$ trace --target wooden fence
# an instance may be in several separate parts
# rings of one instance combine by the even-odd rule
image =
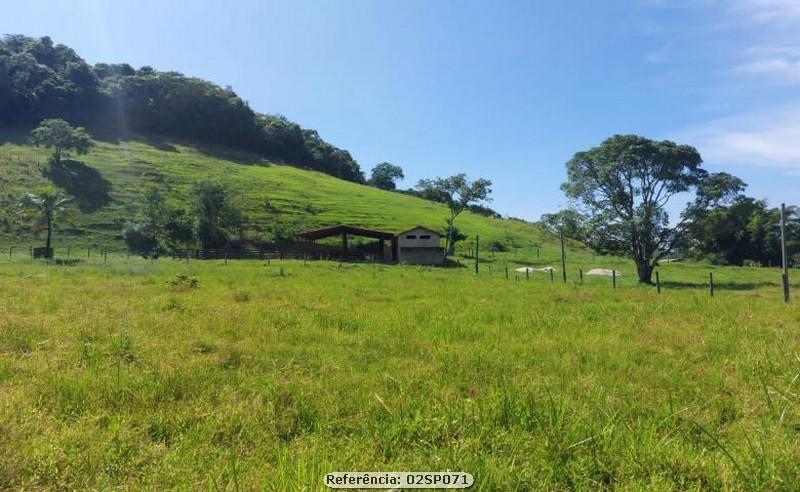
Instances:
[[[312,260],[327,260],[352,262],[367,261],[383,262],[390,260],[373,252],[355,251],[331,248],[309,248],[305,249],[203,249],[177,250],[172,253],[173,260],[187,260],[191,259],[202,260],[277,260],[281,259]]]

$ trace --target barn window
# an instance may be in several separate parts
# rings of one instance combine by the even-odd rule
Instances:
[[[406,239],[417,239],[417,236],[415,235],[406,235]]]
[[[432,237],[429,235],[420,235],[420,239],[429,239]]]

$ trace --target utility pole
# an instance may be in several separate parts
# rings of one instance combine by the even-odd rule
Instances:
[[[781,238],[782,268],[783,268],[782,279],[784,298],[784,302],[789,302],[789,287],[788,266],[788,262],[786,246],[785,229],[786,217],[785,204],[781,203],[781,210],[780,222]]]
[[[560,229],[561,254],[561,258],[562,272],[563,282],[566,283],[567,281],[567,277],[565,261],[565,247],[564,240],[563,229]]]

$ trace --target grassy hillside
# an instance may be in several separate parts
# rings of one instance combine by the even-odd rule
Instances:
[[[192,184],[205,179],[219,180],[229,185],[250,222],[248,234],[254,239],[262,237],[271,223],[278,221],[290,224],[299,229],[346,223],[390,231],[400,231],[418,224],[441,229],[447,214],[445,206],[416,198],[343,181],[321,173],[267,162],[254,155],[217,148],[197,148],[186,145],[143,139],[116,142],[99,142],[94,150],[71,164],[72,175],[51,178],[78,198],[81,211],[75,214],[72,227],[62,227],[56,237],[55,247],[70,245],[119,246],[119,233],[131,215],[142,185],[150,181],[170,190],[175,198],[186,206],[190,205]],[[7,132],[0,146],[0,202],[7,210],[17,202],[21,194],[48,182],[37,167],[47,163],[48,151],[25,145],[24,139]],[[459,229],[470,236],[478,234],[487,241],[496,240],[521,247],[553,240],[537,227],[522,222],[496,219],[465,213],[458,220]],[[7,226],[0,234],[0,241],[27,244],[32,241],[30,236],[14,236]],[[264,205],[268,198],[270,207]]]

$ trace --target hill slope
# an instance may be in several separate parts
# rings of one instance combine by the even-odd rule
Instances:
[[[143,139],[115,142],[97,142],[97,147],[88,155],[80,157],[80,162],[71,162],[71,175],[50,178],[78,199],[81,211],[75,213],[71,225],[62,226],[56,235],[55,247],[73,245],[121,246],[119,233],[134,211],[141,187],[148,182],[161,186],[186,207],[190,206],[192,185],[197,181],[209,179],[226,183],[235,193],[236,199],[248,218],[248,237],[262,239],[276,222],[295,230],[345,223],[396,232],[420,224],[441,229],[448,211],[443,205],[396,193],[388,192],[338,179],[322,173],[267,162],[256,155],[217,148],[203,148]],[[26,244],[33,240],[13,210],[21,194],[48,182],[40,170],[47,163],[48,151],[26,145],[23,140],[6,131],[0,147],[0,203],[5,214],[0,220],[0,242]],[[552,242],[553,238],[536,226],[519,221],[490,218],[465,212],[457,221],[459,228],[470,237],[478,233],[484,241],[499,241],[509,246],[522,247]]]

